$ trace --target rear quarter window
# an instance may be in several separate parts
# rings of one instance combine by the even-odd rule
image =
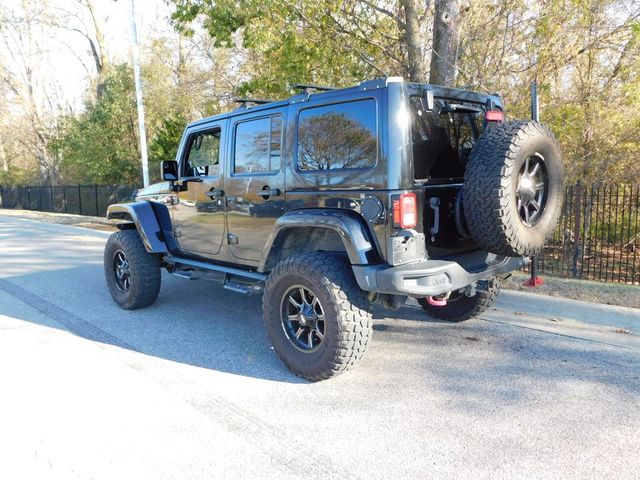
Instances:
[[[303,172],[317,172],[331,170],[368,169],[374,167],[377,161],[378,144],[377,139],[377,112],[375,99],[366,99],[357,101],[307,108],[299,113],[297,129],[297,168]]]

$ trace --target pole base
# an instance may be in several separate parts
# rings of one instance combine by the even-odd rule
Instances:
[[[540,286],[544,284],[544,280],[540,277],[536,276],[528,279],[522,283],[523,286],[528,287],[534,288]]]

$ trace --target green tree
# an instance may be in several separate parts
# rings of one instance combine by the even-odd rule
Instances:
[[[64,132],[56,146],[62,155],[61,170],[65,183],[135,184],[140,182],[140,175],[138,141],[136,133],[136,112],[132,71],[129,66],[122,64],[113,67],[106,78],[101,97],[93,103],[87,103],[85,112],[77,117],[68,117],[65,122]]]

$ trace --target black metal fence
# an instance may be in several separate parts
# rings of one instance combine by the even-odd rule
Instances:
[[[598,184],[588,187],[578,184],[566,188],[563,210],[559,224],[552,238],[548,240],[544,252],[539,258],[539,271],[554,276],[569,277],[609,282],[618,282],[632,284],[640,284],[640,185],[612,185]]]
[[[91,216],[105,216],[108,205],[128,200],[135,190],[135,186],[83,185],[74,186],[12,186],[6,187],[0,186],[0,207],[4,208],[33,210],[49,212],[68,213]]]
[[[548,242],[542,255],[538,257],[539,272],[548,275],[633,284],[640,284],[640,185],[610,185],[598,184],[588,187],[578,184],[566,187],[564,206],[559,224],[553,236]],[[108,205],[129,199],[136,187],[130,186],[81,185],[77,186],[48,186],[0,187],[0,207],[8,208],[70,213],[85,215],[104,216]]]

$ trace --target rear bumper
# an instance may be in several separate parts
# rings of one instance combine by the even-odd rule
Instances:
[[[397,266],[383,265],[354,265],[353,270],[359,285],[363,290],[380,293],[421,297],[437,295],[462,288],[479,280],[483,280],[495,275],[507,273],[520,268],[528,262],[528,258],[501,256],[482,251],[476,251],[457,256],[453,259],[429,259],[417,262]]]

